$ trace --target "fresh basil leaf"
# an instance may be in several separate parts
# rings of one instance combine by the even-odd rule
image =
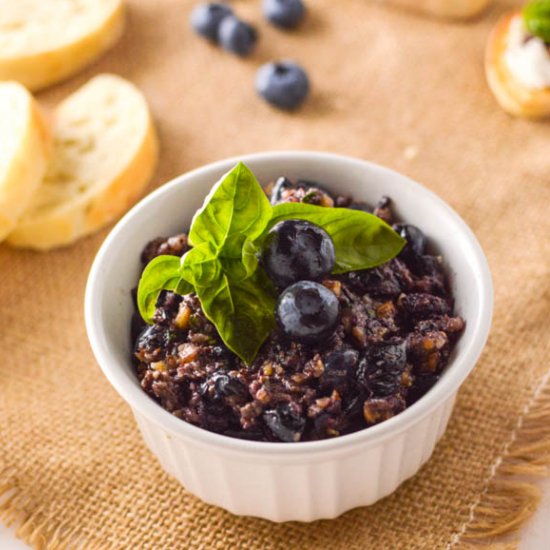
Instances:
[[[523,9],[523,17],[526,28],[531,34],[540,38],[546,42],[550,42],[550,0],[531,0]]]
[[[256,178],[249,168],[241,162],[225,175],[221,179],[213,188],[206,198],[203,207],[194,215],[189,235],[189,240],[192,245],[197,246],[204,242],[210,243],[220,256],[236,258],[241,258],[243,244],[247,238],[253,240],[260,236],[271,218],[271,207],[267,198]]]
[[[192,292],[193,288],[189,283],[181,278],[180,273],[180,257],[169,255],[163,255],[155,258],[148,264],[143,272],[138,285],[137,300],[138,308],[141,315],[146,322],[151,324],[159,294],[163,290],[175,291],[179,294],[185,294]]]
[[[257,270],[251,277],[238,281],[232,281],[226,274],[222,275],[217,283],[204,287],[198,286],[196,290],[203,310],[208,319],[215,325],[221,338],[227,347],[242,359],[248,365],[252,363],[264,341],[275,327],[274,309],[276,300],[267,277],[261,270]]]
[[[357,270],[371,268],[386,262],[396,256],[404,246],[405,240],[396,233],[391,227],[378,217],[365,212],[342,208],[328,208],[300,203],[282,203],[273,207],[273,216],[267,228],[271,228],[280,221],[291,219],[302,219],[322,227],[331,237],[335,247],[336,261],[333,273],[337,274]]]
[[[221,338],[229,349],[249,364],[253,361],[260,347],[275,326],[275,310],[276,296],[272,284],[264,270],[259,267],[259,256],[262,241],[270,227],[285,219],[303,219],[323,227],[332,238],[336,252],[335,273],[370,268],[389,260],[399,253],[405,241],[379,218],[363,212],[338,208],[327,208],[300,203],[286,203],[271,207],[263,190],[250,170],[244,164],[240,163],[217,183],[192,221],[189,240],[193,247],[180,259],[173,256],[162,256],[154,259],[144,270],[138,289],[138,307],[145,320],[151,322],[159,293],[163,290],[172,290],[181,294],[196,292],[206,316],[215,326]]]
[[[246,276],[250,276],[258,269],[260,250],[252,240],[246,239],[243,245],[242,254],[242,263],[244,267],[246,272]]]
[[[233,282],[239,282],[249,277],[252,273],[248,273],[245,265],[243,264],[242,259],[225,258],[221,258],[220,261],[222,271],[227,274],[228,278]]]
[[[180,272],[180,276],[194,286],[208,286],[219,280],[221,276],[222,267],[212,247],[209,243],[203,243],[187,251],[182,259]]]

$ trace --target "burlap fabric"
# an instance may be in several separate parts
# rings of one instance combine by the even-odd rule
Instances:
[[[20,533],[37,547],[132,548],[249,548],[436,549],[456,542],[456,534],[469,528],[469,519],[486,490],[488,480],[534,390],[549,367],[550,125],[511,119],[498,108],[486,85],[483,72],[483,52],[489,29],[511,2],[501,2],[482,19],[466,26],[434,21],[361,0],[311,0],[308,21],[299,32],[283,33],[263,23],[258,1],[233,2],[238,11],[260,26],[261,39],[254,57],[243,61],[209,45],[189,32],[187,17],[195,2],[182,0],[135,0],[129,3],[128,29],[119,45],[86,73],[40,96],[48,106],[100,71],[114,71],[130,79],[144,90],[157,120],[163,149],[154,186],[187,170],[227,156],[270,149],[322,149],[370,159],[410,175],[437,192],[459,212],[476,232],[489,258],[494,277],[496,306],[493,330],[482,360],[462,389],[449,429],[428,465],[392,496],[369,508],[357,509],[334,521],[277,525],[256,519],[239,518],[198,501],[164,473],[141,441],[129,410],[104,379],[91,354],[83,323],[83,295],[88,269],[106,231],[66,249],[43,254],[0,248],[0,495],[0,514],[3,519],[23,522]],[[262,62],[280,57],[298,59],[308,69],[314,87],[311,99],[301,112],[290,115],[274,111],[256,97],[253,86],[255,70]]]

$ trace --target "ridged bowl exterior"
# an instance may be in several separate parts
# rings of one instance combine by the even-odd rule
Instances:
[[[429,460],[437,443],[444,433],[452,411],[455,398],[453,394],[429,415],[421,419],[407,430],[372,446],[341,452],[336,451],[315,459],[297,454],[289,460],[237,453],[233,455],[173,435],[134,410],[134,415],[146,444],[167,472],[176,478],[187,490],[207,503],[219,506],[237,515],[255,516],[277,522],[290,521],[310,521],[334,518],[356,507],[370,505],[393,492],[407,479],[411,477]]]
[[[85,301],[85,315],[88,334],[95,356],[106,377],[131,407],[147,444],[164,468],[199,498],[237,514],[257,516],[275,521],[297,520],[308,521],[335,517],[352,508],[371,504],[394,491],[403,481],[415,474],[431,455],[435,445],[445,430],[457,391],[474,366],[485,344],[492,318],[492,282],[486,259],[473,233],[454,211],[433,193],[404,176],[368,162],[325,153],[303,152],[273,152],[242,157],[263,184],[281,175],[322,182],[336,193],[353,195],[355,199],[373,204],[383,195],[391,196],[397,217],[419,226],[428,236],[432,251],[442,255],[449,277],[457,313],[466,318],[466,326],[440,379],[430,391],[416,403],[394,418],[356,433],[322,441],[293,443],[266,443],[229,438],[193,426],[173,416],[159,406],[141,389],[130,360],[132,352],[129,331],[133,307],[130,290],[136,285],[142,267],[138,258],[145,243],[158,236],[176,234],[189,225],[192,217],[214,182],[235,164],[236,159],[230,159],[206,166],[177,178],[151,194],[138,204],[117,224],[100,249],[90,272]]]

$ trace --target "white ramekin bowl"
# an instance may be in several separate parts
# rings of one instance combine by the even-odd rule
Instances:
[[[487,261],[473,233],[456,213],[433,193],[402,175],[368,162],[331,154],[311,152],[273,152],[220,161],[182,175],[146,197],[121,220],[106,239],[97,255],[90,274],[85,298],[85,315],[88,334],[95,356],[106,377],[131,408],[146,442],[165,470],[178,479],[189,491],[208,503],[214,504],[240,515],[256,516],[276,521],[298,520],[309,521],[335,517],[354,507],[369,505],[390,494],[428,460],[446,428],[458,389],[473,368],[486,342],[492,318],[492,283]],[[420,227],[428,236],[432,247],[443,255],[456,301],[456,311],[466,319],[466,328],[440,381],[419,401],[396,417],[368,429],[329,440],[289,444],[246,441],[219,435],[196,427],[170,415],[141,390],[131,364],[130,319],[132,312],[131,289],[136,286],[140,271],[140,254],[144,245],[152,238],[174,234],[188,228],[193,214],[211,187],[238,159],[247,163],[263,184],[281,175],[322,182],[335,192],[353,194],[355,199],[375,203],[383,194],[392,197],[398,217]]]

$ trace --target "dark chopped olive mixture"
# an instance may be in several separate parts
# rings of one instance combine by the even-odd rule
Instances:
[[[291,342],[277,328],[264,344],[252,365],[248,367],[223,345],[214,326],[207,320],[195,295],[180,296],[164,291],[158,301],[153,325],[145,326],[136,312],[132,324],[136,370],[143,389],[165,409],[185,421],[217,433],[250,440],[291,442],[324,439],[361,430],[395,416],[424,395],[438,379],[465,322],[453,313],[453,301],[439,257],[425,253],[426,238],[418,228],[405,224],[395,224],[394,229],[407,239],[407,244],[398,257],[376,268],[327,278],[321,281],[339,300],[341,315],[334,334],[320,345]],[[281,178],[266,188],[273,204],[286,201],[302,201],[327,207],[338,206],[370,211],[390,223],[394,223],[390,199],[384,196],[374,209],[363,203],[355,203],[348,197],[334,196],[321,186],[311,182],[294,182]],[[159,254],[181,255],[189,249],[186,234],[165,239],[160,237],[147,244],[142,255],[143,265]]]

